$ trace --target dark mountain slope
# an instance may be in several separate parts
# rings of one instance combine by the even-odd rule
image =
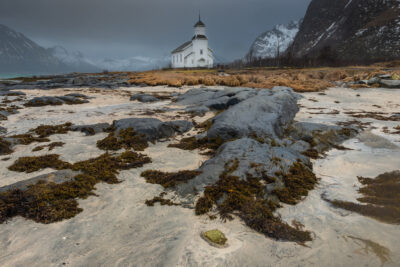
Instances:
[[[338,59],[349,60],[363,61],[400,58],[400,1],[395,0],[312,0],[292,46],[291,50],[297,57],[308,56],[314,57],[320,55],[321,51],[333,53]]]

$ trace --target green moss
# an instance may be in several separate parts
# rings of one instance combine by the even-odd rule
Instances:
[[[27,190],[10,190],[6,192],[0,193],[0,223],[6,222],[6,220],[15,216],[21,216],[42,223],[50,223],[59,221],[73,217],[82,211],[77,202],[77,198],[86,198],[89,196],[94,195],[95,185],[100,182],[105,182],[111,184],[120,182],[116,176],[120,170],[138,167],[150,162],[152,160],[144,155],[129,151],[127,151],[117,156],[112,156],[107,153],[93,159],[76,163],[72,165],[58,160],[58,156],[49,158],[47,164],[43,164],[45,157],[38,157],[28,160],[29,163],[39,163],[40,167],[44,165],[54,168],[65,168],[67,164],[69,168],[82,172],[75,176],[73,180],[57,184],[50,182],[41,181],[33,185],[29,186]],[[33,167],[17,164],[19,172],[38,168],[37,164],[33,164]],[[21,163],[27,161],[18,159]]]
[[[145,178],[148,183],[156,184],[160,184],[161,185],[165,188],[173,187],[181,183],[185,183],[200,174],[202,172],[196,171],[181,171],[173,173],[170,173],[152,170],[148,170],[143,172],[142,172],[141,176]]]
[[[128,149],[133,149],[137,151],[142,151],[148,147],[148,143],[144,135],[137,134],[132,128],[130,128],[120,130],[116,135],[113,131],[105,138],[97,142],[97,148],[104,150],[110,150],[115,151],[123,148]]]
[[[210,230],[203,233],[202,236],[208,240],[209,241],[215,244],[220,245],[222,246],[226,244],[227,240],[226,236],[220,231],[216,229],[212,230]]]
[[[37,171],[46,168],[52,168],[58,170],[70,168],[72,165],[59,159],[59,155],[51,154],[52,155],[47,155],[35,157],[22,157],[15,161],[12,165],[8,167],[9,170],[19,172],[24,172],[29,173]]]

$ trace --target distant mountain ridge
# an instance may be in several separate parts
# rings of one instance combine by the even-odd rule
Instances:
[[[292,21],[287,25],[281,24],[277,25],[271,30],[266,31],[256,38],[256,39],[251,46],[246,58],[271,58],[276,57],[278,53],[283,54],[292,42],[296,35],[299,30],[299,26],[302,21]]]
[[[11,73],[54,72],[61,71],[67,67],[65,64],[56,58],[46,49],[40,46],[22,34],[11,29],[4,25],[0,25],[0,72],[5,73]]]
[[[169,62],[169,58],[159,58],[133,57],[125,59],[115,59],[93,60],[88,59],[80,51],[72,52],[61,46],[56,46],[49,48],[44,48],[39,45],[22,34],[17,32],[6,26],[0,24],[0,74],[49,74],[76,72],[98,72],[103,70],[116,71],[135,71],[166,67]]]
[[[341,59],[368,60],[389,60],[395,58],[400,58],[400,0],[312,0],[291,48],[295,56],[300,57],[307,56],[311,57],[316,56],[326,47],[335,52],[335,56]]]
[[[68,66],[68,67],[71,71],[82,72],[93,72],[100,71],[101,69],[93,64],[93,62],[86,58],[85,57],[82,53],[78,51],[74,52],[69,51],[65,48],[61,46],[56,46],[46,49],[55,57]]]

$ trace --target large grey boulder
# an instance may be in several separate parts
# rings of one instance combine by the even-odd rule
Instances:
[[[229,140],[235,138],[239,138],[247,136],[251,134],[263,137],[267,136],[271,138],[276,138],[282,136],[284,130],[291,122],[299,110],[297,101],[300,97],[298,94],[294,93],[292,89],[287,87],[276,87],[271,90],[259,90],[256,95],[241,102],[231,107],[214,118],[212,126],[207,134],[209,139],[221,138],[224,140]]]
[[[160,120],[153,118],[129,118],[118,120],[113,122],[113,126],[116,130],[118,132],[123,129],[132,128],[139,134],[143,134],[147,140],[152,141],[158,140],[158,139],[171,137],[178,133],[183,133],[188,131],[193,128],[193,124],[188,121],[179,121],[163,122]]]
[[[145,103],[152,102],[160,101],[161,100],[153,96],[148,94],[138,93],[136,94],[135,94],[130,97],[130,101],[134,101],[137,100],[137,101]]]
[[[220,175],[224,172],[225,166],[235,160],[238,160],[238,168],[231,174],[237,176],[241,179],[245,179],[249,174],[255,177],[262,177],[266,175],[270,177],[276,177],[276,172],[287,173],[292,165],[297,161],[301,161],[307,166],[311,166],[309,159],[296,150],[289,147],[271,146],[270,144],[262,143],[250,138],[242,138],[231,142],[228,142],[221,146],[216,156],[211,159],[206,161],[200,168],[201,174],[187,183],[181,185],[177,188],[178,192],[184,195],[191,194],[196,191],[202,191],[205,186],[214,184],[218,180]],[[269,185],[269,190],[283,186],[283,182],[278,180],[274,185]]]
[[[46,96],[36,97],[28,101],[25,105],[28,106],[39,106],[54,105],[73,104],[77,104],[90,103],[86,99],[82,99],[82,97],[69,96],[67,95],[65,96],[54,96],[56,97],[50,96]]]

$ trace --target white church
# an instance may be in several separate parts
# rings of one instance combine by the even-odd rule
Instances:
[[[171,64],[172,68],[212,68],[214,62],[213,56],[213,52],[208,46],[208,39],[206,36],[206,27],[199,15],[199,20],[194,26],[194,36],[191,41],[186,42],[171,52]]]

